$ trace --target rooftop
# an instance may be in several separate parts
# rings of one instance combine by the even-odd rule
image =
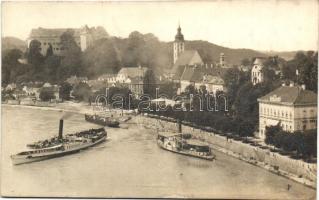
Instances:
[[[263,65],[263,63],[266,59],[267,58],[261,57],[256,57],[253,64],[256,65]]]
[[[144,77],[146,72],[147,72],[148,68],[144,67],[124,67],[117,73],[120,74],[121,74],[131,78],[142,76]]]
[[[174,70],[177,66],[184,65],[189,65],[194,63],[191,63],[192,59],[196,56],[197,56],[201,57],[200,56],[197,50],[185,50],[178,58],[175,64],[174,63],[173,72]]]
[[[257,100],[260,102],[271,102],[279,104],[284,104],[301,105],[305,105],[309,104],[312,105],[316,105],[317,103],[317,94],[309,90],[302,89],[300,86],[282,86],[262,97]]]
[[[55,29],[43,28],[40,27],[36,29],[32,29],[30,34],[29,37],[30,38],[36,38],[53,37],[59,37],[64,33],[68,31],[69,31],[73,32],[74,36],[75,37],[79,37],[82,29],[78,29],[62,28],[53,28]]]

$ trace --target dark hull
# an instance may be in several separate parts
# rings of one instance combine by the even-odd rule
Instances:
[[[165,150],[175,153],[180,154],[187,156],[199,158],[201,159],[210,160],[210,161],[214,159],[215,157],[215,155],[208,155],[210,156],[201,155],[193,154],[185,151],[179,150],[172,148],[168,148],[164,146],[163,142],[159,141],[157,141],[158,146]]]
[[[115,128],[120,126],[118,125],[121,124],[117,121],[112,121],[107,118],[103,118],[105,119],[104,121],[102,117],[100,118],[94,118],[93,116],[89,115],[85,115],[85,120],[91,123],[97,124],[102,126],[115,127]]]

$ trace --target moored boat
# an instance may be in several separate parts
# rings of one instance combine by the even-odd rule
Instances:
[[[117,120],[111,116],[109,117],[105,117],[97,115],[93,115],[85,114],[85,120],[89,122],[104,126],[115,127],[119,127],[119,123],[120,124],[118,120]]]
[[[11,156],[12,161],[15,165],[39,161],[77,152],[105,141],[107,134],[104,128],[91,129],[77,133],[65,135],[64,137],[62,136],[63,126],[63,120],[60,120],[59,136],[52,138],[48,140],[40,141],[27,145],[29,149],[16,154]]]
[[[179,132],[158,132],[157,140],[157,144],[163,149],[176,153],[180,154],[199,158],[208,160],[212,160],[216,157],[215,156],[212,152],[212,151],[208,144],[207,144],[191,137],[193,136],[190,134],[181,133],[181,125],[179,122]]]

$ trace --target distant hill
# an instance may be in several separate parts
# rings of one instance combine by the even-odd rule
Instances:
[[[15,37],[3,37],[2,40],[2,51],[5,51],[11,49],[15,49],[13,48],[19,49],[24,52],[25,51],[27,47],[27,43],[24,41]]]
[[[264,51],[263,53],[267,54],[269,56],[277,56],[282,58],[286,60],[287,61],[292,60],[297,52],[304,52],[304,53],[307,51],[303,51],[299,50],[301,51]]]
[[[215,44],[205,41],[198,40],[194,41],[186,41],[185,48],[187,49],[191,49],[198,50],[199,53],[204,61],[205,62],[218,62],[219,60],[220,53],[224,53],[225,55],[226,62],[232,65],[239,65],[244,58],[246,58],[250,59],[256,57],[267,57],[267,55],[258,51],[253,50],[249,49],[235,49],[219,46]]]

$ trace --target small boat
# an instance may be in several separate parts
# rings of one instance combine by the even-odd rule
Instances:
[[[62,137],[63,125],[63,120],[60,120],[59,136],[46,140],[42,141],[38,141],[34,143],[26,145],[29,149],[16,154],[11,156],[12,161],[15,165],[33,162],[57,157],[77,152],[100,143],[106,140],[107,134],[104,128],[91,129],[77,133],[65,135],[66,136]]]
[[[163,149],[176,153],[180,154],[199,158],[208,160],[212,160],[216,157],[215,156],[212,152],[212,151],[208,144],[192,138],[192,135],[190,134],[181,133],[181,123],[179,123],[179,132],[158,132],[157,140],[157,144]]]
[[[85,114],[85,120],[89,122],[104,126],[113,127],[119,127],[120,122],[111,116],[109,117],[104,117],[97,115],[91,115]]]

